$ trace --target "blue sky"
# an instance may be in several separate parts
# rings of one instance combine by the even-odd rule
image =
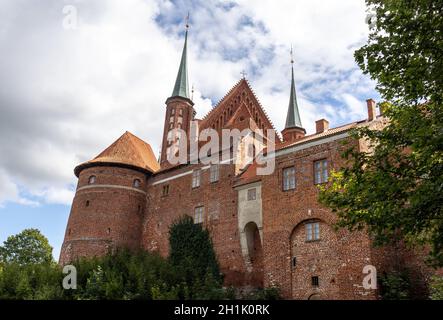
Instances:
[[[55,0],[28,1],[5,0],[0,3],[0,80],[0,242],[26,228],[39,228],[49,239],[54,248],[54,256],[58,258],[76,182],[73,169],[77,164],[92,158],[127,130],[150,143],[155,151],[159,151],[164,113],[164,102],[172,90],[183,44],[184,18],[189,10],[191,16],[189,36],[189,79],[195,88],[194,99],[198,117],[205,115],[241,77],[240,72],[245,69],[250,84],[278,130],[283,130],[289,96],[290,76],[290,45],[294,48],[296,86],[302,122],[309,133],[313,131],[315,120],[326,117],[333,127],[366,117],[366,98],[378,99],[374,83],[357,68],[352,53],[366,42],[368,33],[364,0],[279,0],[278,6],[271,0],[246,1],[88,0],[59,1]],[[75,10],[75,28],[66,28],[66,5],[72,5]]]

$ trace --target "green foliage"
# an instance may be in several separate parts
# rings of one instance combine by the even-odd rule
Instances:
[[[280,289],[276,287],[272,287],[270,288],[258,289],[253,291],[247,298],[250,300],[280,300],[281,296]]]
[[[49,263],[53,263],[52,249],[46,237],[41,234],[39,230],[35,229],[26,229],[17,235],[9,236],[2,246],[0,246],[0,260],[6,263],[16,263],[22,265],[32,264]]]
[[[361,69],[373,79],[377,81],[377,89],[387,101],[396,102],[405,102],[409,104],[423,100],[430,100],[441,105],[442,101],[443,75],[443,61],[442,57],[443,47],[443,0],[366,0],[369,11],[375,15],[367,44],[355,52],[355,58]]]
[[[430,286],[430,298],[433,300],[443,300],[443,276],[435,276],[431,279]]]
[[[210,236],[208,231],[203,229],[200,225],[194,223],[192,218],[188,216],[184,216],[176,221],[170,228],[170,253],[169,260],[183,282],[190,291],[183,291],[182,298],[197,299],[210,299],[219,298],[222,294],[221,286],[222,280],[219,269],[219,265],[215,254]]]
[[[431,262],[436,266],[443,266],[443,106],[443,71],[443,26],[442,1],[426,0],[411,1],[403,0],[367,0],[368,7],[376,14],[375,26],[371,31],[368,43],[356,52],[356,60],[362,69],[378,82],[377,88],[387,102],[382,104],[383,111],[389,122],[383,130],[371,130],[365,127],[355,130],[353,137],[367,140],[371,146],[371,152],[361,152],[352,148],[343,155],[348,161],[348,165],[332,175],[330,185],[321,188],[319,200],[339,215],[339,226],[352,230],[366,227],[379,245],[401,240],[414,245],[428,245],[432,248],[430,254]]]
[[[37,264],[21,265],[17,263],[9,263],[4,265],[2,272],[0,272],[0,299],[16,299],[35,300],[60,299],[63,293],[62,284],[63,275],[58,265],[45,263],[41,264]]]
[[[407,272],[402,272],[394,271],[384,275],[380,277],[379,282],[381,286],[381,298],[384,300],[408,300],[410,297],[410,282]]]

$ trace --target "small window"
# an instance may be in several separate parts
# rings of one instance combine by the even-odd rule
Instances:
[[[172,108],[171,111],[171,116],[174,115],[175,115],[175,108]]]
[[[141,186],[141,181],[139,179],[135,179],[133,182],[133,187],[138,188]]]
[[[319,222],[315,222],[313,223],[307,223],[306,226],[306,241],[312,241],[319,240],[320,238],[320,226]]]
[[[196,207],[194,213],[194,222],[195,224],[199,224],[203,223],[204,217],[204,207],[202,206],[198,207]]]
[[[179,109],[179,116],[182,117],[183,115],[183,109]]]
[[[293,268],[295,268],[297,263],[297,261],[296,257],[293,257],[292,259],[292,263],[291,263]]]
[[[283,191],[287,191],[290,190],[295,189],[296,184],[295,177],[295,167],[291,167],[283,169]]]
[[[193,171],[192,176],[192,188],[196,188],[200,186],[200,177],[201,173],[200,169],[197,169]]]
[[[90,184],[95,184],[96,182],[96,176],[92,175],[94,176],[90,176],[88,182]]]
[[[164,187],[163,185],[162,192],[162,196],[167,196],[169,193],[169,185],[165,185]]]
[[[86,207],[89,207],[90,203],[90,202],[88,199],[85,204]]]
[[[173,123],[174,121],[174,116],[171,116],[170,119],[170,121],[168,122]]]
[[[311,277],[311,283],[313,287],[318,287],[319,285],[319,278],[318,276],[315,276]]]
[[[107,230],[107,234],[110,234],[111,233],[111,229],[109,227]]]
[[[219,165],[217,164],[212,164],[210,168],[210,181],[211,183],[216,182],[219,180]]]
[[[172,123],[169,124],[169,129],[172,129],[174,126],[174,124]]]
[[[328,182],[328,164],[327,160],[320,160],[314,162],[314,178],[315,184],[320,184]]]
[[[249,189],[248,192],[248,201],[251,201],[256,200],[256,188],[252,188],[254,189]]]

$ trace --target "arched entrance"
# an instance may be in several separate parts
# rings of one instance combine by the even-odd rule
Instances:
[[[260,238],[260,233],[258,228],[255,222],[250,222],[245,225],[244,231],[246,236],[248,254],[249,260],[252,267],[251,278],[251,284],[256,287],[263,287],[263,257],[262,242]]]

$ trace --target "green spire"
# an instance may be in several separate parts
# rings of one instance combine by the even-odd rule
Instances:
[[[187,67],[187,43],[188,29],[188,25],[185,26],[187,26],[185,34],[185,40],[182,55],[178,73],[177,76],[175,84],[171,97],[175,97],[177,96],[185,98],[190,99],[188,82]]]
[[[303,128],[301,122],[298,107],[295,88],[294,74],[293,65],[291,68],[292,72],[291,87],[290,97],[288,111],[286,121],[285,129],[296,127]],[[291,60],[291,63],[293,63],[293,60]]]

